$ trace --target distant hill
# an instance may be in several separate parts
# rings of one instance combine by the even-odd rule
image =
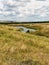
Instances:
[[[0,21],[0,24],[5,24],[3,23],[8,24],[6,23],[11,24],[9,23],[14,24],[12,23],[16,24],[14,23],[18,24],[22,24],[27,23],[25,24],[30,23],[49,23],[49,21],[33,21],[29,22],[25,21],[26,22],[22,21],[24,22],[14,21]]]

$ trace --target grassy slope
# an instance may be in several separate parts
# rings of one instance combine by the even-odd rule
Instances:
[[[29,28],[33,28],[37,30],[38,31],[32,32],[29,33],[35,34],[40,36],[44,36],[49,38],[49,23],[37,23],[33,24],[17,24],[15,25],[24,26]]]
[[[25,34],[19,31],[18,30],[18,29],[11,27],[13,26],[4,25],[0,25],[0,65],[29,65],[28,63],[31,63],[29,64],[31,65],[31,64],[34,65],[49,65],[49,38],[48,38],[44,36],[40,36],[32,34],[26,33]]]

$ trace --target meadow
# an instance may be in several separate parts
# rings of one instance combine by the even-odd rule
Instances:
[[[49,65],[49,23],[38,23],[40,24],[36,23],[37,24],[33,23],[35,24],[10,24],[4,25],[6,24],[0,24],[0,65]],[[15,27],[16,26],[23,26],[29,28],[33,28],[37,30],[34,32],[30,32],[30,31],[27,33],[22,32],[21,30]]]

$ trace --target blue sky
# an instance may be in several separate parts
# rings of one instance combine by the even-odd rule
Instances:
[[[49,21],[49,0],[0,0],[0,20],[6,20],[19,21]]]

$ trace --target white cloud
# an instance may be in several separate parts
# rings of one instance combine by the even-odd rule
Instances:
[[[0,14],[2,14],[5,19],[6,19],[4,16],[4,15],[8,17],[10,17],[12,14],[13,18],[15,15],[16,19],[18,18],[19,19],[20,18],[25,19],[26,18],[27,20],[29,16],[38,15],[40,17],[47,17],[45,16],[49,15],[49,8],[48,10],[49,6],[49,0],[41,0],[43,1],[39,0],[0,0]]]

